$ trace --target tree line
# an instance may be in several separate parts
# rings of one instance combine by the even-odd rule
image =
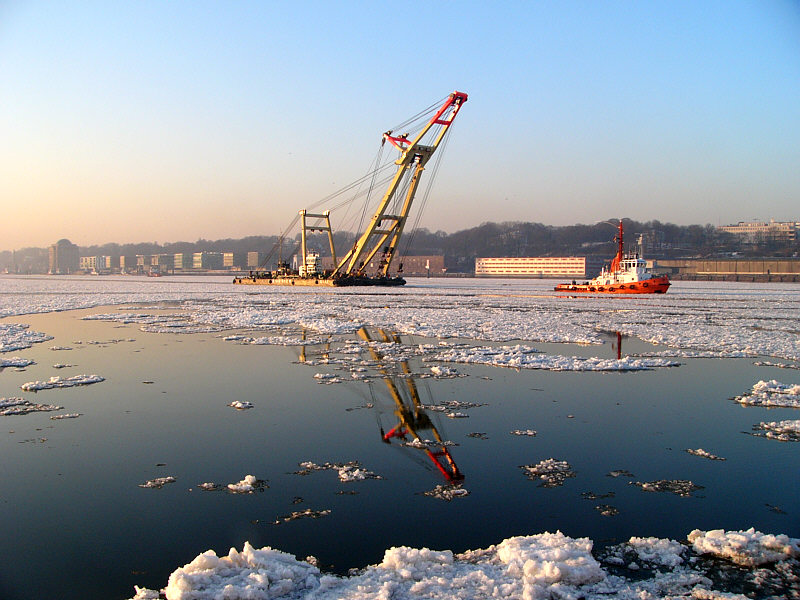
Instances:
[[[578,256],[594,255],[611,256],[615,250],[616,220],[610,220],[587,225],[554,226],[530,222],[487,222],[475,227],[451,233],[421,229],[406,233],[400,244],[400,255],[443,255],[449,272],[472,272],[475,257]],[[728,255],[738,253],[744,256],[791,256],[800,251],[798,242],[782,242],[767,239],[747,242],[738,236],[721,231],[711,225],[676,225],[655,220],[643,222],[623,218],[626,246],[635,244],[641,235],[645,256],[654,258],[703,257]],[[285,261],[298,249],[299,232],[295,238],[280,241],[278,236],[251,236],[238,239],[198,240],[194,242],[177,242],[161,244],[154,242],[127,244],[109,243],[78,248],[80,256],[125,256],[206,252],[231,252],[239,254],[256,251],[272,255],[275,262],[280,254]],[[23,273],[47,273],[48,265],[48,248],[24,248],[19,250],[0,252],[0,270]],[[311,234],[308,239],[308,247],[324,256],[331,255],[326,234]],[[355,241],[355,234],[339,231],[334,237],[337,254],[343,255]]]

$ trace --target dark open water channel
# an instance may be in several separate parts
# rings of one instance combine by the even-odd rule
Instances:
[[[245,541],[319,559],[321,567],[338,573],[380,561],[386,548],[402,545],[459,551],[489,546],[511,536],[559,530],[573,537],[588,536],[598,545],[624,541],[632,535],[683,538],[694,528],[756,529],[800,538],[800,456],[796,445],[745,435],[757,422],[799,418],[792,409],[743,408],[729,400],[762,379],[788,380],[786,370],[753,366],[753,359],[678,359],[683,366],[644,372],[617,373],[522,371],[481,366],[446,365],[468,376],[449,379],[417,378],[414,384],[423,405],[457,401],[484,404],[464,411],[469,417],[452,419],[432,410],[425,411],[457,466],[469,495],[446,501],[423,494],[448,481],[423,450],[383,442],[381,436],[399,423],[390,387],[375,368],[368,369],[373,384],[354,381],[322,386],[315,373],[350,373],[299,363],[299,348],[243,345],[209,334],[144,333],[134,326],[79,319],[107,308],[12,318],[56,338],[15,354],[37,361],[23,372],[7,369],[0,373],[0,397],[20,396],[83,414],[80,418],[53,421],[50,412],[0,418],[1,598],[128,598],[135,584],[159,589],[172,571],[209,548],[221,555]],[[546,488],[526,478],[519,467],[549,458],[568,461],[576,474],[560,487]],[[299,464],[355,461],[383,478],[342,484],[330,469],[298,476]],[[89,386],[28,393],[18,389],[24,382],[85,373],[102,375],[107,381]],[[249,473],[267,482],[267,489],[247,496],[198,489],[200,482],[234,483]],[[643,491],[629,481],[688,480],[705,487],[689,497]],[[611,337],[604,346],[531,344],[545,352],[615,358]],[[305,509],[330,510],[329,516],[272,524],[277,518]],[[138,487],[146,480],[170,475],[178,480],[157,490]],[[651,344],[625,339],[623,353],[653,351]],[[728,460],[714,461],[687,454],[685,448],[703,448]],[[412,358],[407,367],[412,374],[430,373],[430,364]],[[408,378],[391,379],[408,404]],[[252,410],[237,411],[226,405],[233,400],[253,402]],[[611,504],[620,514],[604,517],[594,507]],[[325,347],[307,347],[307,359],[318,360]],[[514,429],[536,429],[535,438],[510,435]],[[413,345],[432,341],[403,336],[400,340]],[[635,478],[607,476],[624,468]],[[433,429],[427,428],[420,437],[433,440]],[[585,492],[613,497],[586,499]],[[75,365],[56,371],[56,362]]]

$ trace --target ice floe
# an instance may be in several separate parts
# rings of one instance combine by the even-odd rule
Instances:
[[[800,441],[800,420],[785,420],[773,422],[763,422],[753,426],[753,435],[786,442],[795,441]]]
[[[423,495],[447,501],[451,501],[456,498],[461,498],[469,495],[469,491],[460,484],[439,484],[431,490],[423,492]]]
[[[541,461],[534,465],[524,465],[520,467],[528,478],[535,481],[540,481],[540,486],[549,488],[561,486],[567,478],[575,477],[576,475],[569,462],[550,458]]]
[[[305,518],[317,519],[331,514],[331,509],[315,510],[309,508],[301,511],[296,511],[284,516],[279,517],[272,523],[277,525],[283,523]]]
[[[790,538],[784,534],[776,535],[763,533],[751,528],[745,531],[725,531],[721,529],[708,531],[703,531],[696,529],[689,533],[688,540],[696,552],[702,554],[711,554],[731,561],[735,563],[749,567],[786,560],[800,556],[800,539]]]
[[[20,398],[13,397],[11,398],[0,398],[0,416],[22,415],[34,412],[49,412],[63,409],[63,407],[54,405],[36,403]]]
[[[268,547],[257,549],[246,541],[241,552],[233,548],[221,558],[210,549],[171,574],[161,593],[167,600],[202,600],[215,598],[349,600],[364,600],[373,598],[455,600],[461,599],[522,598],[533,600],[601,599],[644,600],[691,598],[698,600],[743,600],[746,596],[724,589],[731,585],[775,592],[771,597],[796,597],[798,592],[797,562],[798,540],[782,536],[765,535],[751,529],[746,531],[694,531],[689,534],[689,546],[669,539],[631,537],[629,541],[601,552],[599,561],[593,553],[593,542],[586,538],[572,538],[559,532],[509,538],[496,545],[459,554],[422,548],[398,547],[387,549],[381,562],[342,578],[321,572],[312,556],[302,562],[291,555]],[[723,578],[715,578],[713,570],[724,567],[701,559],[709,553],[734,565],[760,566],[757,570],[731,571]],[[158,599],[159,591],[136,587],[133,600]],[[742,581],[732,583],[736,576]]]
[[[751,391],[743,395],[735,397],[734,401],[746,406],[777,407],[800,408],[800,384],[785,384],[773,379],[769,381],[761,380],[754,385]]]
[[[53,376],[47,381],[37,381],[24,383],[19,387],[25,391],[38,391],[48,389],[61,388],[88,385],[104,381],[106,379],[97,375],[78,375],[70,377],[64,378],[58,376]]]
[[[522,429],[517,429],[510,432],[511,435],[520,436],[535,437],[538,433],[534,430],[530,429],[520,430]]]
[[[50,419],[52,420],[56,420],[73,419],[82,416],[82,413],[64,413],[66,414],[62,414],[51,416]]]
[[[162,488],[165,484],[174,483],[177,479],[173,476],[165,476],[146,481],[145,483],[139,485],[139,487],[145,488],[158,489]]]
[[[625,357],[618,359],[604,359],[593,357],[564,356],[541,354],[531,347],[518,345],[511,347],[491,347],[487,346],[471,348],[449,349],[438,353],[432,357],[432,360],[472,364],[479,364],[524,369],[535,369],[555,371],[637,371],[668,367],[677,367],[680,363],[664,359]]]
[[[254,404],[248,401],[242,401],[236,400],[231,402],[227,406],[234,408],[238,410],[246,410],[254,408]]]
[[[712,460],[722,461],[726,460],[725,458],[715,455],[701,448],[696,449],[686,449],[685,451],[690,454]]]
[[[688,480],[658,480],[649,482],[629,482],[629,484],[640,487],[643,491],[650,492],[669,492],[684,497],[689,497],[695,490],[704,489],[704,486],[698,485]]]
[[[53,337],[43,333],[33,331],[29,331],[29,326],[25,324],[0,323],[0,353],[13,352],[30,348],[33,344],[48,341],[53,339]]]
[[[301,470],[295,473],[301,475],[307,475],[314,471],[331,470],[336,470],[340,481],[346,483],[370,479],[382,479],[382,477],[362,467],[358,461],[352,461],[345,463],[333,463],[327,462],[320,465],[310,461],[299,462]]]
[[[16,357],[12,357],[14,358],[6,359],[0,358],[0,369],[9,367],[22,368],[35,364],[35,361],[31,359],[27,359]]]
[[[234,483],[227,484],[227,488],[231,493],[244,494],[251,494],[262,489],[266,486],[265,482],[258,480],[254,475],[246,475],[241,481]]]

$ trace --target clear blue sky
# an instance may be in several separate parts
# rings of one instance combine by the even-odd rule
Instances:
[[[488,221],[533,221],[556,225],[589,223],[616,217],[714,225],[753,219],[800,220],[800,1],[541,2],[49,2],[5,0],[0,11],[0,249],[47,245],[65,236],[80,245],[110,242],[177,241],[278,233],[302,209],[367,172],[383,131],[457,89],[470,95],[457,120],[421,225],[450,233]]]

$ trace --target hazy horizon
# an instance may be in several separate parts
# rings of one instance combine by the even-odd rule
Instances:
[[[185,2],[120,4],[11,2],[0,5],[0,239],[6,248],[46,247],[65,237],[80,246],[278,235],[301,210],[367,173],[384,131],[457,89],[470,95],[452,129],[446,154],[419,226],[451,233],[487,222],[522,221],[557,225],[590,224],[616,216],[684,225],[797,220],[800,191],[800,7],[797,2],[550,3],[429,3],[405,23],[398,23],[396,6],[358,2],[244,3]]]

